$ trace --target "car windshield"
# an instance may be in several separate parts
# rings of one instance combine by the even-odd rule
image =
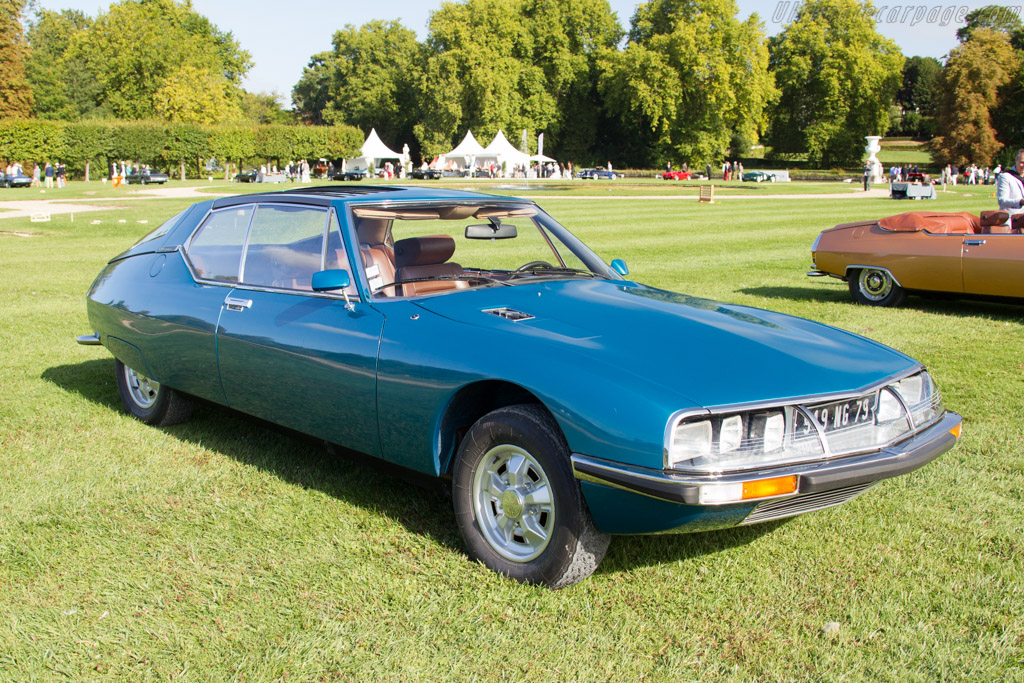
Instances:
[[[532,204],[451,203],[392,207],[357,206],[351,210],[370,288],[376,297],[412,296],[447,293],[474,287],[514,286],[544,279],[620,279],[598,256],[549,216]]]

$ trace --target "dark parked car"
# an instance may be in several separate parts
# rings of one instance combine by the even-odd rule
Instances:
[[[29,177],[22,174],[6,174],[0,171],[0,185],[6,188],[19,187],[27,187],[31,186],[32,181]]]
[[[629,280],[625,262],[603,260],[531,201],[419,187],[322,186],[205,200],[174,217],[104,266],[87,295],[88,317],[94,333],[79,338],[80,344],[103,344],[113,355],[116,384],[126,411],[144,422],[163,426],[187,419],[196,396],[450,483],[456,519],[470,556],[517,580],[562,587],[583,579],[597,568],[613,534],[703,531],[784,518],[848,502],[880,481],[921,467],[955,445],[961,417],[946,411],[931,377],[921,364],[901,353],[842,330],[791,316],[664,291]]]
[[[600,168],[591,168],[589,169],[583,169],[577,173],[577,178],[582,179],[616,179],[620,177],[619,173]]]
[[[143,171],[127,174],[125,177],[126,184],[162,184],[168,182],[169,178],[168,174],[157,171]]]
[[[410,173],[410,178],[418,180],[439,180],[442,176],[442,171],[431,168],[427,168],[425,169],[413,169]]]
[[[754,182],[758,183],[767,181],[768,182],[775,182],[777,177],[773,174],[757,170],[759,171],[751,171],[743,173],[741,180],[745,182]]]
[[[283,173],[278,172],[274,173],[260,173],[258,169],[254,169],[249,171],[237,174],[234,178],[236,182],[259,183],[283,183],[288,181],[287,176]]]
[[[335,174],[330,177],[331,180],[342,181],[362,181],[367,175],[367,170],[350,170],[344,172],[340,171],[336,171]]]

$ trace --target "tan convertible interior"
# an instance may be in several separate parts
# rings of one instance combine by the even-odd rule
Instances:
[[[879,226],[887,230],[899,232],[925,231],[934,234],[1021,234],[1024,223],[1024,214],[1012,216],[1012,222],[1007,211],[982,211],[980,216],[965,212],[942,212],[914,211],[883,218],[878,221]]]

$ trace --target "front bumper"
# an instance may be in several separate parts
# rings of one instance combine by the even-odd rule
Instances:
[[[573,471],[577,479],[631,492],[659,500],[688,505],[710,505],[700,501],[700,487],[710,484],[733,484],[794,475],[798,478],[797,491],[784,498],[795,498],[805,495],[864,486],[918,469],[952,448],[957,440],[956,431],[962,420],[961,415],[947,411],[939,421],[905,441],[871,453],[734,474],[712,475],[677,474],[661,470],[632,466],[578,454],[571,455]],[[756,499],[745,502],[756,503]]]

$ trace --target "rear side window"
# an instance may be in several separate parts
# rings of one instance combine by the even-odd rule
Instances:
[[[259,205],[256,210],[251,227],[243,265],[242,280],[244,284],[274,288],[295,289],[311,291],[312,274],[323,269],[324,248],[328,211],[318,208],[277,205]]]
[[[163,223],[156,229],[138,241],[135,246],[156,240],[166,235],[177,223],[181,218],[189,209],[185,209],[185,210],[177,214]]]
[[[211,213],[190,242],[188,250],[188,257],[199,278],[229,282],[238,282],[242,251],[253,210],[252,206],[226,209]]]

